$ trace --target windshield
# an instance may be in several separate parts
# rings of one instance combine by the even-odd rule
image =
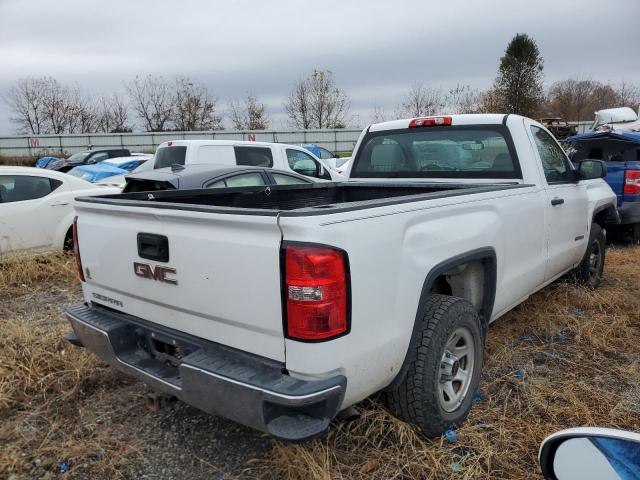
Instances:
[[[402,178],[519,178],[521,174],[516,156],[510,144],[508,129],[497,125],[480,127],[438,127],[371,132],[364,138],[351,173],[351,177]]]
[[[173,146],[171,147],[166,147],[160,148],[156,151],[154,168],[156,169],[168,167],[175,164],[184,165],[187,147],[185,146]]]
[[[68,158],[67,160],[72,161],[84,161],[84,159],[88,156],[90,152],[80,152],[78,153],[77,153]]]
[[[149,159],[149,160],[144,162],[132,171],[132,173],[136,173],[140,172],[149,171],[154,169],[154,161],[153,159]]]

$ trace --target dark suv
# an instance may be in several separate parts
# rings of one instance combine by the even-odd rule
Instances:
[[[76,166],[86,164],[93,164],[112,158],[132,156],[128,149],[116,148],[102,148],[100,149],[83,151],[72,155],[68,158],[50,162],[46,165],[45,169],[50,169],[62,172],[67,172]]]

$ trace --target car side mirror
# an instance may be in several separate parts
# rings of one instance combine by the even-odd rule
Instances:
[[[593,179],[602,178],[606,177],[607,173],[607,166],[605,162],[601,160],[589,159],[585,159],[580,162],[578,167],[578,171],[580,174],[580,180],[588,180]]]
[[[640,434],[613,429],[585,427],[569,429],[554,433],[543,441],[539,453],[539,461],[544,478],[550,480],[590,479],[609,480],[622,480],[640,478]]]

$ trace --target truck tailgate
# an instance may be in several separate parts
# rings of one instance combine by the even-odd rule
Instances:
[[[77,201],[79,249],[86,281],[83,285],[85,299],[137,317],[215,342],[278,361],[285,361],[281,306],[280,273],[280,248],[281,236],[275,216],[261,216],[214,214],[194,211],[168,210],[123,206],[116,207]],[[145,253],[145,238],[153,240],[166,237],[168,244],[168,261],[144,258],[153,248]],[[152,235],[142,238],[143,246],[138,245],[140,233]]]

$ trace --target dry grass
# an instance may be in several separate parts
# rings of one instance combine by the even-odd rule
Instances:
[[[588,425],[640,430],[640,354],[637,340],[640,336],[640,273],[635,260],[640,254],[640,248],[628,249],[613,248],[608,250],[606,278],[601,288],[593,293],[568,283],[557,283],[545,289],[491,326],[488,340],[479,402],[475,404],[467,421],[456,430],[458,441],[451,443],[442,438],[427,440],[418,435],[412,428],[391,416],[379,402],[373,400],[363,403],[361,418],[351,423],[335,424],[323,439],[300,445],[285,445],[275,442],[271,453],[258,463],[256,473],[267,478],[300,479],[324,479],[347,478],[413,479],[538,478],[537,453],[540,442],[549,434],[563,428]],[[517,370],[524,370],[524,379],[514,376]]]
[[[45,288],[49,285],[64,285],[71,286],[77,283],[77,272],[74,257],[67,254],[61,253],[47,256],[26,254],[16,254],[0,259],[0,298],[12,295],[18,295],[26,293],[35,288]]]
[[[33,311],[26,304],[56,289],[71,289],[77,282],[73,257],[63,255],[46,257],[15,257],[0,264],[0,386],[0,477],[5,478],[10,474],[23,475],[17,478],[36,478],[59,470],[59,465],[64,462],[74,466],[73,476],[82,476],[83,472],[92,471],[90,477],[110,478],[125,470],[132,457],[137,455],[135,448],[131,448],[105,427],[97,424],[90,413],[83,411],[82,401],[98,388],[107,388],[123,380],[113,370],[102,365],[84,350],[71,347],[62,338],[69,330],[68,324],[63,321],[59,312]],[[12,298],[20,293],[23,307],[18,314],[6,305],[16,303]]]
[[[0,156],[0,166],[4,165],[15,166],[35,166],[36,160],[41,156]]]
[[[274,440],[272,450],[251,465],[251,474],[265,478],[304,479],[364,478],[405,479],[539,478],[536,458],[538,445],[547,434],[569,426],[596,425],[640,430],[640,353],[636,344],[640,334],[640,273],[636,261],[640,248],[609,248],[604,285],[594,293],[567,283],[556,283],[542,291],[491,326],[486,351],[486,363],[481,384],[481,401],[475,404],[467,421],[457,429],[458,440],[451,444],[443,438],[424,440],[412,427],[393,418],[375,398],[361,404],[362,418],[350,423],[335,423],[324,438],[301,445],[284,445]],[[99,420],[117,408],[107,401],[97,407],[94,399],[127,381],[125,377],[104,366],[84,350],[71,348],[61,338],[68,328],[60,312],[77,283],[73,258],[62,256],[16,258],[0,264],[0,477],[31,478],[55,474],[64,460],[73,466],[67,477],[84,478],[132,478],[131,468],[142,461],[141,452],[119,435],[117,423],[111,431]],[[46,306],[40,297],[52,289],[60,291]],[[526,372],[523,379],[513,375],[518,369]],[[169,450],[166,455],[180,455]]]

